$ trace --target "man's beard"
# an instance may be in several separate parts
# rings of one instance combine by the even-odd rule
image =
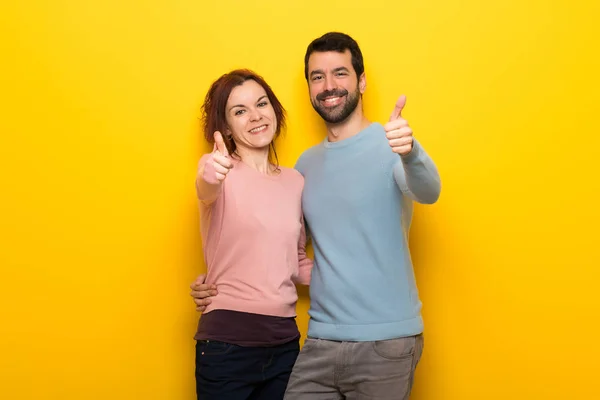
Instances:
[[[316,99],[311,99],[311,102],[316,112],[328,123],[334,124],[342,122],[352,114],[358,105],[360,97],[360,91],[357,84],[356,90],[352,93],[350,93],[344,89],[336,89],[319,93],[316,97]],[[342,98],[347,95],[345,102],[341,108],[339,105],[333,108],[325,107],[320,101],[333,96]]]

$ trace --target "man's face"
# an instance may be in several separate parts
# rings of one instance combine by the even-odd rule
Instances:
[[[348,118],[358,106],[365,88],[365,77],[364,72],[360,78],[356,76],[352,63],[350,50],[346,50],[343,54],[335,51],[319,52],[314,52],[310,55],[308,63],[308,81],[310,98],[314,109],[326,122],[334,124],[342,122]]]

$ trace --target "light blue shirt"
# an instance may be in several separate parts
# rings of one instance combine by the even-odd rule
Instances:
[[[308,233],[313,243],[315,258],[310,287],[310,316],[308,336],[327,340],[364,341],[384,340],[419,334],[423,331],[420,301],[408,245],[408,236],[414,201],[431,204],[438,200],[440,189],[440,179],[436,166],[417,141],[413,140],[413,149],[408,155],[400,156],[391,150],[382,125],[375,122],[355,136],[336,142],[326,140],[302,153],[295,167],[305,178],[302,205]]]

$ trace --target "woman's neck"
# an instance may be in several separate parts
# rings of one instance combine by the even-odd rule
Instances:
[[[261,173],[269,175],[273,173],[274,169],[269,160],[269,147],[261,149],[250,149],[237,147],[236,152],[243,163]]]

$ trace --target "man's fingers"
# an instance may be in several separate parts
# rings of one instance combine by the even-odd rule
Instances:
[[[408,136],[412,136],[413,133],[411,128],[409,127],[402,127],[404,128],[397,129],[390,131],[386,132],[386,138],[389,140]]]
[[[216,291],[217,287],[213,284],[195,283],[190,286],[193,292],[199,292]]]
[[[405,155],[411,152],[411,147],[409,146],[400,146],[402,147],[398,147],[392,148],[392,151],[397,154],[401,155]]]
[[[404,127],[408,127],[408,121],[402,118],[398,118],[398,119],[389,122],[384,125],[384,130],[387,132],[403,128]]]
[[[406,145],[402,146],[392,147],[392,151],[400,155],[404,155],[409,154],[412,150],[412,144],[410,145]]]
[[[393,121],[401,117],[401,114],[406,103],[406,97],[405,95],[401,95],[398,99],[396,103],[393,111],[390,117],[390,121]]]
[[[204,280],[196,280],[190,287],[192,290],[197,291],[201,291],[216,290],[216,285],[212,284],[206,284],[205,285]]]
[[[195,303],[197,307],[203,306],[207,307],[206,306],[210,305],[212,301],[209,299],[195,299],[194,302]]]
[[[200,274],[192,284],[192,286],[195,285],[204,284],[204,283],[206,279],[206,274]]]
[[[192,290],[190,294],[192,296],[198,312],[204,312],[208,306],[213,302],[210,297],[218,295],[216,285],[212,284],[208,284],[204,283],[206,279],[206,274],[202,274],[189,286]]]
[[[216,289],[207,289],[205,290],[192,290],[190,294],[194,299],[202,299],[210,297],[215,296],[219,293]]]
[[[400,146],[409,145],[412,143],[412,137],[408,136],[410,137],[405,137],[394,139],[389,141],[389,145],[392,147],[396,147]]]

